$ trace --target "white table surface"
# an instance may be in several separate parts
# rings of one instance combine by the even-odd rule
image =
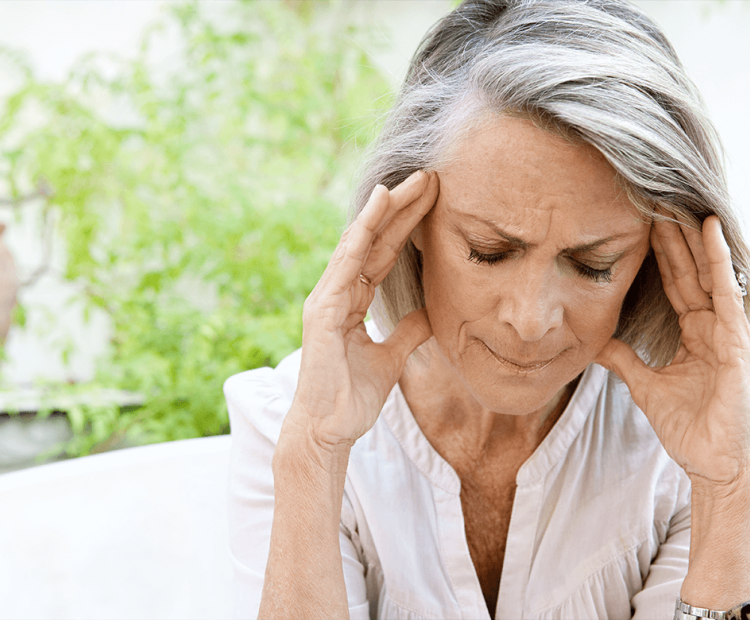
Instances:
[[[231,437],[221,436],[137,447],[0,474],[0,619],[136,619],[209,618],[213,620],[231,617],[231,565],[229,556],[226,511],[227,475]]]

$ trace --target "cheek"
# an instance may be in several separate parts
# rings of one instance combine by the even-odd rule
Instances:
[[[422,275],[426,306],[434,329],[438,325],[459,322],[471,322],[486,316],[492,309],[496,302],[493,292],[497,284],[488,279],[486,270],[480,269],[468,260],[468,252],[460,241],[448,238],[430,239],[426,236],[423,246],[423,264]]]
[[[621,274],[611,283],[602,290],[594,290],[584,294],[571,295],[566,312],[566,321],[572,330],[583,344],[598,353],[614,334],[617,329],[623,303],[633,281],[641,265],[643,258],[639,254],[626,267],[626,272]]]
[[[607,295],[602,291],[595,291],[596,294],[571,294],[565,308],[565,323],[583,346],[601,349],[612,336],[616,330],[624,294],[617,290]]]

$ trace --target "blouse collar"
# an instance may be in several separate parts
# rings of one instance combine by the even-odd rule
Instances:
[[[586,369],[563,413],[539,446],[518,471],[516,482],[519,487],[530,484],[546,475],[566,454],[594,406],[608,374],[607,370],[596,364],[590,364]],[[461,485],[458,476],[451,466],[441,457],[429,442],[413,416],[397,383],[385,403],[381,415],[406,454],[420,472],[428,478],[433,485],[451,494],[459,494]]]

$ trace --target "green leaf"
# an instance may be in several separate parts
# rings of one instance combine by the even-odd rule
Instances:
[[[97,362],[97,379],[88,386],[56,386],[66,394],[109,386],[141,394],[140,408],[74,407],[67,411],[75,437],[66,447],[68,454],[84,454],[128,437],[145,443],[229,432],[222,387],[227,376],[251,368],[275,364],[301,344],[301,306],[322,273],[342,231],[357,154],[370,142],[389,93],[388,83],[350,36],[357,27],[345,3],[310,2],[304,3],[237,2],[216,4],[226,14],[217,21],[202,2],[172,4],[162,23],[147,29],[136,60],[120,60],[95,53],[82,61],[64,82],[43,82],[29,73],[21,88],[2,102],[0,121],[0,170],[11,196],[24,195],[42,179],[53,190],[48,204],[66,248],[65,275],[82,293],[86,315],[93,305],[107,312],[112,331],[109,349]],[[166,36],[178,38],[172,72],[152,63],[153,54]],[[55,352],[67,363],[77,358],[63,338]],[[27,308],[17,305],[14,323],[27,330]],[[108,106],[128,112],[118,120],[101,113]]]

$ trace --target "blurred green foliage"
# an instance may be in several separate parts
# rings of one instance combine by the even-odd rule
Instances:
[[[88,308],[99,307],[110,316],[114,331],[108,358],[102,361],[94,385],[63,388],[70,392],[110,386],[140,393],[146,399],[142,407],[125,411],[115,406],[77,407],[68,412],[75,435],[68,454],[83,454],[104,448],[128,434],[142,443],[227,433],[228,419],[221,389],[223,381],[235,372],[276,363],[301,343],[301,305],[321,274],[341,231],[357,153],[372,137],[378,113],[388,105],[388,85],[351,37],[356,29],[346,3],[236,2],[175,4],[163,23],[147,32],[136,60],[123,61],[96,54],[82,60],[64,84],[41,83],[18,57],[10,60],[24,73],[24,85],[4,102],[0,119],[0,181],[15,198],[43,184],[53,191],[49,204],[57,215],[58,233],[66,240],[66,278],[79,284]],[[177,45],[167,64],[154,62],[155,51],[165,37]]]

